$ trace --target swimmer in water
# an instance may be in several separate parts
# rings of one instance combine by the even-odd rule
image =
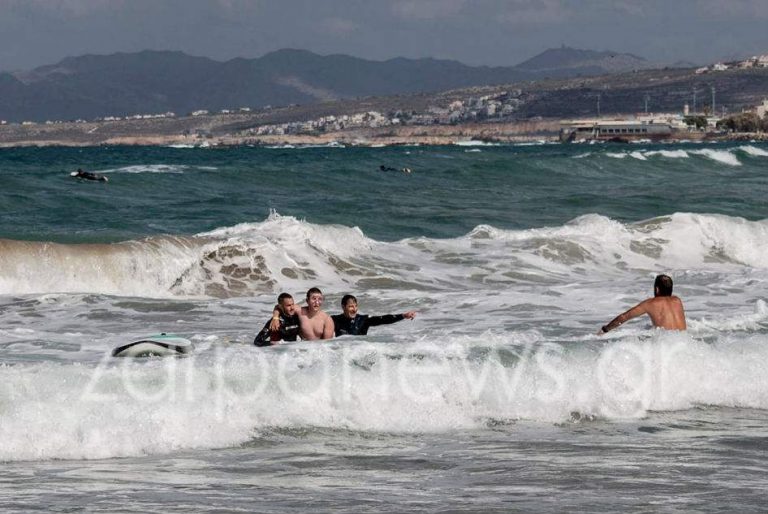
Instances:
[[[277,301],[277,307],[271,320],[266,323],[263,328],[256,336],[254,340],[254,345],[259,346],[268,346],[277,344],[280,340],[287,341],[296,341],[298,337],[300,328],[299,318],[296,312],[296,307],[293,298],[290,294],[284,292],[279,295]],[[269,326],[275,321],[279,322],[279,326],[276,330],[272,330]]]
[[[95,181],[99,181],[108,182],[108,178],[105,176],[100,174],[89,172],[84,171],[79,167],[78,170],[70,173],[70,176],[83,179]]]
[[[672,295],[673,283],[671,277],[664,275],[658,275],[655,280],[654,287],[654,297],[647,299],[621,314],[600,329],[598,335],[604,334],[631,319],[646,314],[650,317],[654,327],[669,330],[686,330],[687,328],[683,304],[679,297]]]
[[[296,311],[299,319],[300,327],[299,334],[302,340],[311,340],[330,339],[334,337],[334,328],[332,319],[322,308],[324,297],[321,291],[316,286],[308,290],[306,296],[307,305]],[[274,319],[274,315],[279,314],[279,309],[277,306],[273,312],[273,319],[270,323],[270,330],[279,330],[279,321]]]
[[[343,335],[366,335],[370,327],[395,323],[404,319],[414,319],[416,315],[416,311],[408,311],[402,314],[375,316],[364,315],[358,314],[358,303],[356,297],[352,295],[345,295],[340,302],[344,313],[332,316],[336,337]]]

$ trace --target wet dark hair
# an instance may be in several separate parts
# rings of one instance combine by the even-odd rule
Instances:
[[[654,288],[658,296],[671,296],[673,289],[673,283],[672,278],[667,275],[661,274],[656,277],[654,285]]]
[[[322,295],[322,291],[319,288],[315,287],[311,287],[307,292],[306,297],[308,301],[310,297],[313,294],[317,293]]]
[[[294,298],[288,293],[284,292],[280,294],[277,299],[278,304],[282,304],[284,299],[290,299]]]
[[[353,301],[358,304],[357,298],[350,294],[348,294],[343,296],[341,300],[341,304],[342,308],[346,307],[346,306],[349,301]]]

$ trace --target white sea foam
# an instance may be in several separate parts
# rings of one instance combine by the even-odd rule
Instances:
[[[513,146],[525,147],[526,146],[541,146],[553,144],[556,145],[560,145],[561,143],[557,141],[549,141],[541,139],[541,140],[532,141],[518,142],[513,144]]]
[[[741,166],[741,163],[736,156],[729,151],[725,150],[720,150],[704,149],[702,150],[691,150],[690,153],[696,155],[701,155],[715,161],[731,166]]]
[[[296,145],[292,148],[301,149],[324,148],[346,148],[346,145],[340,142],[336,141],[332,141],[324,144],[310,144]],[[282,148],[287,148],[292,145],[283,145]]]
[[[628,154],[627,153],[607,152],[606,152],[605,156],[618,159],[622,159],[626,158]]]
[[[646,157],[643,152],[638,151],[634,151],[629,154],[629,155],[635,159],[644,161],[648,159]]]
[[[764,335],[738,341],[720,340],[711,345],[678,333],[566,344],[550,343],[535,332],[451,337],[439,340],[387,345],[361,342],[305,343],[264,350],[228,348],[189,358],[88,366],[52,363],[0,367],[0,396],[3,418],[0,428],[0,461],[118,457],[171,452],[179,449],[224,447],[244,443],[266,429],[321,427],[380,432],[428,432],[482,427],[488,422],[526,419],[550,422],[566,421],[577,414],[612,419],[642,418],[650,411],[680,410],[703,404],[768,409],[768,381],[763,364],[768,358],[768,345]]]
[[[489,142],[477,140],[465,140],[463,141],[457,141],[453,143],[456,146],[500,146],[500,144],[498,143]]]
[[[651,151],[645,152],[645,155],[649,157],[654,156],[661,156],[667,158],[679,159],[680,158],[688,158],[689,156],[685,150],[679,149],[677,150],[665,150]]]
[[[768,156],[768,151],[762,149],[751,145],[747,145],[741,146],[738,148],[749,155],[764,157]]]
[[[386,243],[367,238],[358,228],[335,225],[318,225],[275,214],[262,222],[225,227],[191,237],[162,236],[115,244],[71,245],[0,240],[0,294],[18,294],[68,292],[150,297],[195,296],[231,297],[286,289],[301,290],[318,283],[342,290],[368,284],[407,284],[411,287],[447,290],[475,287],[478,282],[505,284],[513,277],[549,277],[548,280],[572,281],[587,270],[602,273],[622,273],[629,269],[697,269],[714,271],[745,268],[768,269],[768,220],[752,221],[728,216],[680,213],[633,224],[623,224],[598,215],[584,215],[563,226],[523,230],[505,230],[481,224],[464,237],[449,239],[416,238]]]
[[[149,164],[145,165],[136,165],[99,171],[99,173],[128,173],[132,174],[143,173],[156,173],[181,174],[190,167],[184,165],[150,164]]]
[[[699,331],[714,330],[722,332],[743,331],[753,331],[762,329],[768,319],[768,305],[764,299],[758,299],[755,304],[754,312],[750,313],[741,314],[734,317],[726,317],[716,314],[706,316],[699,320],[693,320],[690,324],[689,328]]]

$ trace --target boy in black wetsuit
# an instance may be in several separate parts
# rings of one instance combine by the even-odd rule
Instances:
[[[296,341],[299,334],[299,318],[295,311],[296,306],[291,295],[287,293],[281,293],[278,297],[277,304],[279,313],[273,313],[273,318],[268,321],[260,332],[256,336],[254,340],[254,345],[259,346],[268,346],[276,344],[279,340],[290,341]],[[269,329],[272,320],[278,320],[280,324],[279,330],[273,331]]]
[[[336,337],[343,335],[366,335],[370,327],[375,326],[394,323],[406,319],[412,319],[416,316],[416,311],[409,311],[402,314],[377,316],[359,315],[358,310],[357,299],[352,295],[345,295],[342,299],[341,303],[344,313],[332,316]]]

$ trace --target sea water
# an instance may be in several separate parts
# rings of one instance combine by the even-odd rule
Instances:
[[[763,511],[768,469],[768,203],[768,147],[764,144],[681,144],[559,145],[348,148],[29,148],[0,150],[0,508],[5,512],[89,510],[103,512],[246,511],[598,511]],[[417,310],[416,319],[373,328],[368,336],[256,348],[251,343],[283,290],[299,301],[313,285],[324,290],[326,311],[337,314],[343,294],[356,294],[361,312],[376,315]],[[650,295],[656,273],[670,273],[687,310],[688,332],[653,331],[647,319],[634,320],[607,335],[595,335],[611,318]],[[109,352],[118,345],[159,332],[178,334],[194,342],[195,352],[182,358],[116,359]],[[108,183],[83,181],[68,175],[78,167],[108,176]],[[412,169],[412,174],[379,171],[380,166]]]

